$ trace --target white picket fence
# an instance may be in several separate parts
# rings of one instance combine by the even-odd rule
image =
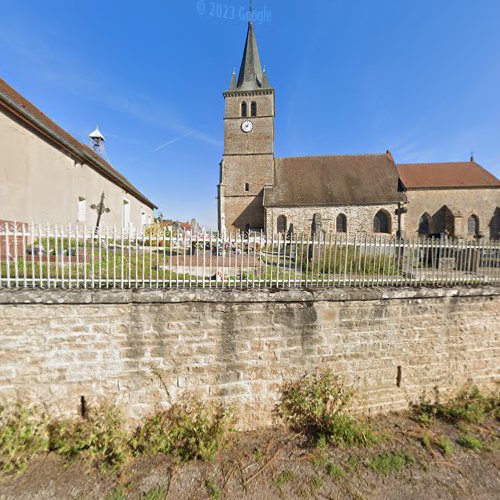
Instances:
[[[0,225],[0,288],[214,288],[257,288],[350,287],[495,284],[500,282],[500,242],[487,240],[427,239],[402,240],[385,236],[350,234],[293,235],[254,233],[248,235],[241,233],[221,235],[211,232],[198,235],[187,235],[177,231],[171,234],[165,230],[153,234],[123,229],[47,226],[10,223]]]

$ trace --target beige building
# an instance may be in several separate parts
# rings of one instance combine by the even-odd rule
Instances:
[[[100,227],[132,227],[138,229],[152,221],[155,205],[104,159],[91,148],[82,144],[51,120],[36,107],[0,78],[0,220],[40,224],[85,225],[94,227],[101,212]]]
[[[262,70],[253,24],[249,23],[243,58],[238,78],[233,74],[229,90],[224,93],[225,102],[224,155],[220,167],[220,183],[218,187],[219,230],[263,230],[267,232],[295,232],[309,234],[320,231],[417,236],[444,235],[467,238],[489,237],[498,239],[500,232],[500,181],[475,162],[419,165],[397,165],[389,151],[383,154],[286,158],[274,158],[275,90],[271,87],[266,72]]]

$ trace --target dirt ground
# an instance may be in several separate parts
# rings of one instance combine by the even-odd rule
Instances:
[[[118,473],[103,475],[82,463],[65,464],[59,456],[49,454],[36,458],[21,475],[0,477],[0,499],[145,499],[154,500],[165,499],[292,499],[296,498],[411,499],[491,499],[500,498],[500,430],[498,422],[466,429],[481,440],[485,449],[480,451],[468,449],[458,443],[459,437],[465,431],[442,422],[435,422],[430,429],[413,420],[407,414],[396,414],[385,417],[378,417],[374,428],[381,441],[366,448],[341,448],[329,447],[322,449],[309,447],[302,436],[293,435],[284,428],[247,433],[234,433],[228,445],[213,463],[192,462],[185,464],[175,463],[171,457],[159,456],[137,459],[130,462]],[[374,458],[389,453],[398,453],[408,458],[403,465],[383,471],[374,467]],[[436,443],[444,435],[452,445],[446,456]],[[421,439],[426,434],[431,437],[432,447],[424,446]]]

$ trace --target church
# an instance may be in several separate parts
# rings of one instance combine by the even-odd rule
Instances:
[[[275,94],[266,72],[262,68],[253,25],[250,21],[239,76],[233,73],[229,89],[225,92],[224,141],[223,159],[220,164],[220,182],[218,188],[218,217],[219,231],[264,231],[268,233],[300,233],[306,235],[324,232],[413,237],[446,236],[460,238],[500,238],[500,181],[472,158],[465,162],[417,164],[397,164],[390,151],[377,154],[343,155],[276,158],[274,154],[275,120],[276,113]]]

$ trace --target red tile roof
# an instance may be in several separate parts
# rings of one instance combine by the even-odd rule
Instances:
[[[158,208],[147,198],[121,174],[116,170],[105,160],[90,148],[80,142],[59,126],[54,122],[39,109],[10,86],[4,80],[0,78],[0,109],[6,109],[50,139],[55,142],[63,149],[73,154],[113,182],[138,199],[147,205],[152,208]]]
[[[429,188],[474,188],[484,187],[489,188],[500,187],[500,182],[496,177],[474,161],[468,162],[431,163],[413,164],[398,164],[397,168],[401,179],[406,188],[410,189]]]

